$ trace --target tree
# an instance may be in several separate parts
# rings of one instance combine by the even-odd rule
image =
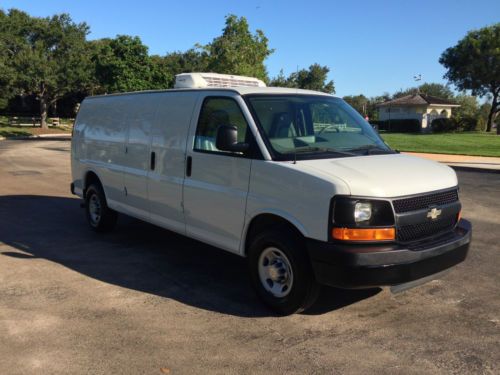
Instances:
[[[0,9],[0,110],[6,107],[10,98],[14,95],[13,86],[12,84],[15,76],[15,70],[9,65],[9,59],[16,53],[11,48],[9,41],[10,37],[10,31],[8,26],[10,22],[7,14]]]
[[[284,74],[283,69],[281,69],[279,74],[275,77],[270,80],[269,82],[269,86],[276,87],[294,87],[290,85],[292,84]]]
[[[492,97],[491,109],[487,121],[487,131],[491,131],[492,121],[496,115],[500,110],[500,23],[477,30],[471,31],[461,40],[454,46],[446,49],[440,57],[439,61],[447,70],[445,77],[451,82],[461,91],[466,90],[470,90],[472,94],[480,97],[490,94]],[[497,128],[497,134],[500,134],[500,125]]]
[[[486,102],[481,105],[480,106],[478,112],[478,120],[477,129],[481,130],[485,130],[487,125],[488,118],[491,110],[491,104],[487,102]]]
[[[413,87],[402,90],[402,89],[392,95],[392,99],[396,99],[404,96],[418,94],[416,93],[421,93],[427,95],[434,96],[440,98],[449,99],[453,99],[454,95],[452,91],[448,86],[438,83],[425,83],[417,87]]]
[[[358,95],[344,96],[343,99],[344,100],[355,109],[364,117],[367,116],[370,121],[378,119],[378,111],[377,104],[379,104],[390,99],[391,97],[387,92],[384,95],[376,97],[368,98],[362,94]]]
[[[47,118],[48,108],[69,92],[88,87],[91,78],[90,57],[85,39],[89,29],[85,23],[75,24],[67,14],[56,15],[49,18],[41,18],[31,17],[26,13],[16,10],[10,10],[6,17],[1,18],[2,30],[8,30],[8,38],[2,38],[2,47],[8,51],[9,57],[6,63],[11,72],[15,72],[9,83],[12,92],[21,95],[31,94],[35,95],[40,104],[41,127],[47,128]]]
[[[361,95],[356,95],[344,96],[343,99],[344,100],[361,114],[365,116],[368,114],[368,107],[370,100],[366,97],[364,95],[360,94]]]
[[[418,87],[418,91],[421,93],[432,96],[445,99],[452,99],[454,98],[454,94],[451,89],[447,86],[439,83],[424,83]]]
[[[453,116],[457,118],[473,118],[478,115],[479,107],[476,97],[464,94],[460,94],[455,97],[455,102],[461,106],[453,110]]]
[[[479,106],[476,97],[464,94],[460,94],[455,97],[455,101],[461,106],[453,109],[452,117],[456,120],[458,125],[460,129],[469,131],[474,130],[478,127],[479,111]]]
[[[97,93],[110,93],[131,91],[146,90],[151,88],[151,67],[150,58],[148,54],[148,47],[143,44],[139,37],[134,37],[126,35],[119,35],[113,39],[106,38],[91,42],[92,48],[92,61],[94,62],[96,83],[94,88]]]
[[[208,56],[208,62],[207,67],[209,71],[221,73],[250,76],[258,78],[267,82],[268,79],[267,70],[264,64],[265,59],[275,50],[268,48],[268,39],[261,30],[256,30],[255,34],[250,33],[248,23],[245,17],[238,17],[234,15],[228,15],[226,18],[226,25],[221,36],[217,37],[209,44],[205,46],[199,46],[207,52]]]
[[[406,88],[405,90],[401,89],[393,94],[391,97],[391,99],[398,99],[398,98],[410,95],[413,95],[419,92],[417,87]]]
[[[392,97],[389,92],[384,92],[383,94],[378,96],[374,97],[371,98],[371,101],[377,103],[382,103],[386,101],[391,100]]]
[[[296,83],[296,87],[312,90],[320,91],[329,93],[333,94],[335,91],[334,82],[331,80],[326,82],[328,74],[330,70],[327,66],[322,66],[316,63],[310,66],[308,70],[307,69],[303,69],[296,73],[292,73],[290,76],[290,80]]]
[[[207,70],[208,54],[203,50],[191,48],[185,52],[173,52],[164,56],[154,55],[148,56],[148,47],[143,44],[139,37],[133,37],[125,35],[120,35],[113,39],[102,39],[90,42],[93,50],[92,57],[95,65],[95,80],[94,91],[98,93],[107,93],[172,88],[175,82],[175,75],[181,73]]]
[[[149,56],[150,76],[150,82],[149,89],[165,89],[172,88],[174,80],[174,75],[171,68],[165,58],[161,56],[157,55]]]
[[[297,72],[292,73],[286,78],[281,70],[279,75],[270,81],[270,86],[283,87],[291,87],[325,92],[334,94],[335,92],[334,82],[331,80],[326,83],[330,69],[326,66],[322,66],[316,63],[310,66],[309,69],[303,69]]]
[[[183,73],[196,72],[203,72],[208,70],[208,55],[206,51],[200,48],[193,48],[183,52],[173,52],[161,57],[160,69],[170,76],[170,80],[168,83],[169,88],[173,87],[175,82],[175,75]]]

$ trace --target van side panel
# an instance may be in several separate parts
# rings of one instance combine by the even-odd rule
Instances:
[[[128,129],[127,144],[126,144],[123,173],[124,177],[124,188],[126,192],[123,202],[123,211],[134,216],[145,220],[149,220],[148,181],[148,175],[150,168],[150,147],[152,130],[156,113],[160,100],[160,95],[156,93],[147,93],[138,95],[128,95],[122,96],[127,108],[126,115],[124,120],[127,124]]]
[[[157,94],[160,102],[156,116],[153,132],[151,148],[151,152],[155,152],[156,158],[156,167],[153,171],[149,171],[149,181],[148,186],[150,205],[150,220],[157,224],[180,233],[185,233],[185,225],[183,203],[183,184],[185,173],[185,157],[188,132],[194,108],[200,94],[196,92],[174,92]]]
[[[349,190],[346,184],[338,178],[335,182],[333,178],[327,179],[302,170],[300,161],[296,164],[285,162],[280,162],[253,160],[247,204],[247,214],[245,234],[252,219],[260,214],[273,214],[279,216],[293,224],[305,237],[322,241],[327,241],[328,221],[330,207],[329,203],[335,194],[349,194]],[[244,248],[240,248],[240,252],[244,253]]]
[[[121,96],[111,97],[104,98],[87,99],[82,104],[75,127],[75,134],[77,138],[75,154],[81,164],[78,179],[83,179],[85,173],[89,170],[94,171],[100,178],[108,200],[117,202],[123,198],[123,169],[125,153],[124,152],[126,140],[127,127],[124,121],[126,114],[126,104]]]

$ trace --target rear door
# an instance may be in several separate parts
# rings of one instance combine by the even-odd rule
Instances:
[[[103,186],[109,206],[113,208],[120,208],[124,198],[124,189],[123,170],[126,162],[125,153],[127,134],[126,111],[127,105],[122,96],[110,96],[85,99],[79,119],[77,131],[82,140],[79,152],[81,158],[80,161],[89,169],[97,173]]]
[[[235,125],[238,130],[238,142],[250,142],[251,133],[247,121],[234,94],[226,93],[216,96],[212,96],[205,93],[197,119],[191,127],[187,150],[186,177],[184,183],[184,203],[187,234],[191,236],[233,252],[238,252],[244,221],[250,174],[251,159],[242,153],[220,152],[215,145],[216,128],[221,125]]]

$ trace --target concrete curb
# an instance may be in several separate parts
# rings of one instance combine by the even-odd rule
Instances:
[[[70,140],[71,138],[71,134],[65,133],[57,133],[53,134],[44,134],[27,136],[7,137],[0,136],[0,141],[7,140],[38,140],[36,139],[43,140]]]
[[[458,166],[450,164],[446,164],[455,170],[457,171],[472,172],[487,173],[500,174],[500,170],[496,169],[486,168],[475,167],[463,166]]]
[[[404,154],[438,162],[449,166],[457,170],[464,171],[474,171],[492,173],[500,173],[500,158],[498,157],[461,155],[449,154],[422,153],[404,152]]]

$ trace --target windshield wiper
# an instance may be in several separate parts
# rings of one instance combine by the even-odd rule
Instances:
[[[302,148],[297,148],[288,152],[285,152],[285,154],[296,153],[318,152],[325,152],[339,154],[339,155],[356,156],[357,154],[353,152],[347,151],[342,151],[329,148],[319,147],[300,147]]]
[[[367,156],[375,152],[376,153],[386,153],[390,154],[395,152],[389,149],[385,149],[380,146],[374,145],[363,145],[365,146],[361,146],[349,149],[348,151],[354,152],[361,151],[365,151]]]

